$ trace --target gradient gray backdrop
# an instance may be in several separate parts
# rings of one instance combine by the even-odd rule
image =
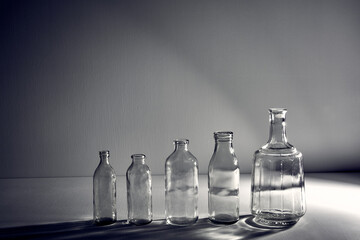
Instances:
[[[110,149],[112,164],[118,175],[124,175],[130,163],[130,155],[134,153],[146,153],[153,174],[163,174],[165,158],[173,151],[172,139],[181,137],[190,139],[190,150],[199,159],[200,173],[207,173],[208,163],[213,151],[214,142],[212,133],[216,130],[234,130],[234,144],[242,172],[250,172],[253,152],[266,142],[268,137],[268,107],[288,107],[288,138],[305,156],[305,171],[343,171],[360,170],[360,2],[356,0],[256,1],[145,1],[0,1],[1,34],[0,47],[0,108],[1,158],[0,177],[91,176],[98,163],[98,150]]]

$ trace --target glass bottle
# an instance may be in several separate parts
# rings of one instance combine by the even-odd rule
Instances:
[[[287,110],[284,108],[269,108],[270,118],[270,131],[268,143],[254,153],[254,158],[252,174],[251,197],[251,212],[255,217],[254,221],[261,225],[273,227],[281,227],[295,224],[305,213],[305,196],[304,185],[303,158],[301,153],[292,145],[288,142],[286,134],[286,126],[285,117]]]
[[[128,218],[128,222],[138,225],[149,224],[152,220],[152,182],[151,173],[150,169],[145,162],[146,156],[143,154],[135,154],[131,156],[132,162],[128,169],[126,173],[127,187]]]
[[[114,170],[111,166],[109,162],[109,158],[110,154],[108,150],[104,150],[99,152],[100,158],[100,162],[94,173],[93,180],[93,210],[94,220],[95,224],[101,225],[110,224],[116,222],[117,217],[116,206],[116,174]]]
[[[208,208],[209,218],[212,222],[224,224],[229,224],[237,222],[239,219],[239,209],[240,201],[239,197],[240,177],[240,171],[239,164],[234,151],[232,142],[233,138],[233,132],[227,131],[214,132],[215,145],[215,149],[209,164],[208,173]]]
[[[165,215],[167,224],[180,225],[187,225],[195,223],[198,219],[198,162],[188,149],[189,140],[185,139],[174,139],[175,151],[166,159],[165,168]]]

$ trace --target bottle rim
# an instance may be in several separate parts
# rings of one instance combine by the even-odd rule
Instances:
[[[180,138],[178,139],[174,139],[173,142],[175,144],[189,144],[189,140],[188,139]]]
[[[108,150],[103,150],[99,151],[99,156],[105,156],[109,157],[110,155],[110,151]]]
[[[269,113],[277,114],[281,113],[285,113],[287,112],[287,108],[276,107],[272,107],[268,109]]]
[[[216,139],[223,138],[232,138],[233,136],[233,132],[231,131],[216,131],[214,132],[214,136]]]
[[[131,157],[132,159],[136,159],[134,158],[139,159],[137,158],[145,159],[146,158],[145,154],[132,154]]]

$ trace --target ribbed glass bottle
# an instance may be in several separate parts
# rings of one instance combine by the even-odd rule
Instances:
[[[135,154],[131,156],[132,162],[128,169],[126,173],[127,185],[127,192],[128,214],[128,222],[138,225],[149,224],[152,220],[152,184],[151,173],[150,169],[145,162],[146,156],[143,154]]]
[[[266,145],[265,145],[255,152],[252,172],[251,201],[251,213],[255,216],[255,220],[258,224],[273,227],[284,227],[295,224],[305,213],[305,197],[304,184],[303,157],[301,153],[293,146],[288,142],[286,134],[286,126],[285,117],[287,110],[283,108],[269,108],[270,118],[270,130],[269,139]]]
[[[165,168],[165,215],[167,224],[180,225],[187,225],[195,223],[198,219],[198,162],[188,149],[189,140],[185,139],[174,139],[175,151],[166,159]]]
[[[233,132],[214,132],[215,144],[215,149],[209,164],[208,173],[208,210],[209,218],[212,222],[224,224],[229,224],[237,222],[239,218],[240,194],[239,190],[240,186],[240,170],[238,160],[235,154],[232,141],[233,139]]]
[[[116,174],[109,162],[110,152],[107,150],[99,152],[100,158],[100,162],[94,173],[93,180],[93,215],[95,224],[101,225],[110,224],[116,222],[117,217],[116,206]]]

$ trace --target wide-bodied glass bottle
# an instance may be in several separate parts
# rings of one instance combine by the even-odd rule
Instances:
[[[131,156],[132,162],[128,169],[126,173],[127,187],[128,218],[128,222],[138,225],[149,224],[152,220],[152,182],[151,173],[150,169],[145,162],[146,156],[143,154],[135,154]]]
[[[110,224],[116,222],[117,217],[116,206],[116,174],[109,162],[110,152],[107,150],[99,152],[100,158],[100,162],[94,173],[93,180],[93,215],[95,224],[101,225]]]
[[[232,141],[233,139],[233,133],[229,131],[214,132],[215,144],[215,149],[209,164],[208,173],[208,210],[209,218],[212,222],[224,224],[229,224],[237,222],[239,218],[239,210],[240,200],[239,196],[240,178],[240,170],[238,160],[235,154]]]
[[[187,225],[195,223],[198,218],[198,160],[192,155],[188,149],[189,140],[185,139],[174,139],[175,148],[174,152],[166,159],[165,168],[165,215],[167,224],[180,225]]]
[[[305,197],[304,184],[303,157],[301,153],[292,145],[288,142],[286,134],[286,126],[285,117],[287,110],[283,108],[269,108],[270,118],[270,131],[268,143],[254,153],[254,158],[252,174],[251,199],[251,212],[255,217],[254,221],[261,225],[280,227],[292,225],[296,223],[305,213]]]

